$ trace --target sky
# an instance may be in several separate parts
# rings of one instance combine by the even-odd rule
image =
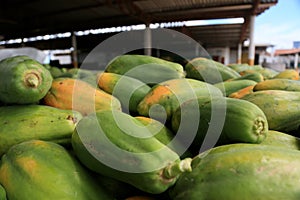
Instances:
[[[254,40],[255,44],[271,44],[275,45],[273,49],[289,49],[293,48],[293,41],[300,41],[300,0],[278,0],[278,3],[274,6],[271,7],[260,15],[256,17],[255,23]]]

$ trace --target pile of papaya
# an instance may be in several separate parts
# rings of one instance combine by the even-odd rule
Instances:
[[[236,64],[225,65],[209,58],[199,57],[187,61],[185,65],[150,56],[126,54],[118,56],[109,62],[104,71],[95,71],[84,69],[62,69],[40,63],[30,57],[20,55],[0,60],[0,200],[51,200],[55,199],[74,200],[222,200],[272,199],[299,200],[300,196],[300,103],[300,86],[299,73],[292,68],[279,72],[258,65]]]

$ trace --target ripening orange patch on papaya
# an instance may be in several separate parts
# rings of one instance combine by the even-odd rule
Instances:
[[[239,99],[248,94],[249,94],[253,92],[253,89],[255,85],[250,85],[252,86],[248,86],[240,90],[229,95],[230,98],[235,98]]]
[[[158,86],[154,89],[152,90],[150,94],[145,96],[144,100],[147,105],[153,105],[151,104],[156,103],[164,96],[173,94],[172,93],[172,92],[168,87],[159,85],[160,86]]]
[[[6,190],[8,190],[10,186],[11,181],[9,179],[10,174],[9,172],[9,168],[7,164],[2,164],[1,168],[0,169],[0,184],[4,186]]]
[[[98,80],[98,86],[101,88],[108,88],[108,83],[111,83],[113,78],[114,77],[110,76],[111,75],[107,73],[103,73],[99,75]]]
[[[29,176],[34,176],[37,172],[38,167],[39,168],[37,163],[36,162],[36,161],[31,158],[27,157],[20,157],[20,158],[16,160],[16,161],[26,173],[31,175]]]

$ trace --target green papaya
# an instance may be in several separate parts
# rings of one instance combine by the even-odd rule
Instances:
[[[275,78],[273,79],[266,80],[256,84],[254,88],[253,89],[254,91],[267,90],[279,90],[292,91],[296,91],[300,92],[300,81],[296,80],[286,79]]]
[[[12,104],[29,104],[38,103],[47,93],[51,86],[53,78],[48,70],[41,64],[35,60],[27,56],[15,56],[13,57],[6,58],[0,61],[0,101],[5,103]]]
[[[269,126],[269,129],[278,131],[287,132],[297,130],[300,124],[300,111],[299,107],[300,99],[300,92],[279,90],[262,90],[260,91],[252,92],[242,97],[242,99],[246,100],[257,105],[265,114],[267,118]]]
[[[267,200],[276,200],[280,199],[291,200],[298,200],[300,188],[300,152],[297,150],[290,150],[267,145],[253,144],[230,144],[213,148],[206,151],[193,158],[192,165],[192,172],[188,173],[183,173],[177,181],[175,185],[170,191],[171,200],[217,200],[221,199],[240,200],[251,200],[256,199]]]
[[[7,200],[6,193],[6,192],[3,186],[1,184],[0,187],[0,200]]]
[[[251,103],[243,100],[224,97],[222,98],[214,98],[205,100],[201,98],[189,100],[181,105],[181,107],[176,110],[172,118],[172,129],[175,133],[180,134],[183,141],[186,142],[187,138],[193,139],[190,148],[191,152],[195,153],[202,151],[200,147],[205,146],[204,141],[208,141],[213,145],[218,144],[218,145],[238,142],[253,143],[261,143],[267,135],[268,131],[268,123],[265,115],[259,107]],[[209,138],[209,140],[205,140],[205,138]],[[184,143],[185,146],[189,144]]]
[[[9,200],[22,200],[26,199],[35,200],[52,200],[56,199],[73,200],[93,200],[97,199],[102,200],[114,200],[97,183],[94,178],[87,169],[82,166],[74,156],[61,146],[55,143],[39,140],[30,140],[18,144],[11,147],[7,153],[3,155],[0,166],[0,182],[5,189]]]
[[[299,72],[297,70],[293,69],[287,69],[285,70],[280,72],[271,78],[281,79],[279,78],[294,80],[299,80]]]
[[[75,153],[81,162],[88,168],[95,172],[127,183],[145,192],[155,194],[162,193],[174,184],[181,173],[190,170],[190,163],[191,159],[188,158],[181,160],[178,154],[156,139],[153,135],[143,124],[133,117],[128,114],[115,110],[102,110],[84,117],[79,121],[72,136],[72,145]]]
[[[216,83],[225,81],[229,79],[240,77],[240,74],[235,71],[229,67],[218,62],[207,58],[201,57],[197,58],[195,58],[188,62],[185,66],[186,74],[186,78],[192,78],[197,80],[204,81],[211,84],[215,84]]]
[[[264,78],[262,74],[258,72],[254,72],[252,73],[246,74],[242,76],[235,78],[227,80],[228,81],[244,80],[251,80],[256,82],[260,82],[264,81]]]
[[[257,84],[257,82],[250,80],[245,79],[243,80],[227,81],[214,84],[214,86],[220,89],[224,94],[224,96],[228,96],[227,97],[231,94],[249,86],[253,86]]]
[[[16,144],[27,140],[36,139],[40,139],[44,140],[51,141],[63,144],[70,144],[72,134],[75,128],[76,123],[83,117],[79,112],[68,110],[63,110],[48,106],[42,105],[13,105],[11,106],[6,106],[0,107],[0,155],[2,155],[12,146]]]
[[[269,130],[266,138],[260,143],[263,145],[268,145],[277,146],[285,148],[290,149],[300,150],[300,140],[299,138],[294,136],[287,133],[279,132],[280,131]]]
[[[135,78],[148,84],[151,85],[171,79],[178,78],[185,78],[185,72],[183,66],[177,63],[158,58],[152,56],[142,55],[133,55],[127,54],[129,55],[121,55],[116,57],[108,63],[105,69],[105,72],[116,73],[116,74],[125,75],[130,77]]]
[[[112,73],[104,72],[99,75],[98,81],[98,85],[101,89],[110,94],[116,97],[121,102],[122,108],[122,109],[130,111],[134,113],[137,113],[137,107],[139,103],[146,95],[150,90],[152,88],[145,83],[137,79],[127,76],[114,73]]]
[[[245,63],[239,64],[235,63],[231,63],[231,64],[226,65],[231,68],[237,72],[239,73],[240,72],[247,70],[253,70],[258,71],[263,69],[264,68],[260,65],[256,65],[250,66],[249,64]]]
[[[143,116],[149,116],[160,121],[164,120],[169,121],[171,118],[174,111],[185,101],[199,97],[203,98],[210,97],[219,96],[223,96],[221,90],[214,86],[208,83],[201,81],[193,79],[187,78],[182,79],[174,79],[170,80],[160,83],[153,87],[151,89],[138,105],[137,109],[139,114]]]

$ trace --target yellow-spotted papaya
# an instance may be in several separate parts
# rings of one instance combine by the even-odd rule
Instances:
[[[205,145],[204,141],[208,142],[212,145],[220,145],[237,142],[252,143],[261,143],[266,138],[268,131],[268,124],[266,116],[260,108],[254,104],[244,100],[222,97],[224,98],[214,98],[205,100],[200,98],[190,100],[182,104],[175,112],[172,118],[172,129],[176,134],[180,134],[185,146],[188,146],[187,139],[188,138],[192,139],[189,149],[193,153],[201,151],[200,146]]]
[[[170,191],[171,200],[217,200],[222,199],[239,200],[241,199],[246,200],[261,199],[276,200],[280,199],[291,200],[298,200],[300,188],[300,152],[297,150],[290,150],[267,145],[255,144],[230,144],[213,148],[206,151],[193,158],[192,165],[192,172],[182,174]]]
[[[241,89],[236,92],[231,93],[228,97],[232,98],[236,98],[239,99],[246,95],[247,94],[252,93],[253,91],[253,89],[255,85],[251,85],[247,87]]]
[[[214,84],[214,86],[220,89],[224,94],[224,96],[228,96],[227,97],[231,94],[249,86],[253,86],[257,84],[257,82],[250,80],[245,79],[243,80],[227,81]]]
[[[183,79],[176,79],[170,80],[160,83],[153,87],[151,89],[148,93],[142,100],[139,104],[137,108],[139,114],[143,116],[150,116],[150,117],[161,121],[164,120],[170,120],[173,113],[180,105],[182,103],[190,99],[203,97],[223,96],[221,90],[214,86],[208,83],[193,79],[185,78]]]
[[[174,184],[181,173],[185,171],[190,171],[190,158],[181,160],[178,154],[156,139],[150,131],[139,121],[130,115],[116,110],[102,110],[84,117],[78,123],[72,137],[72,145],[75,153],[81,162],[90,169],[98,173],[127,183],[145,192],[156,194],[162,193]]]
[[[99,89],[94,87],[87,83],[78,79],[68,78],[58,78],[54,79],[51,87],[49,91],[43,99],[44,104],[50,106],[62,109],[65,109],[79,111],[81,114],[86,115],[97,110],[110,109],[116,109],[121,110],[121,104],[119,100],[115,97]]]
[[[274,76],[272,77],[277,79],[279,78],[288,79],[295,80],[299,80],[299,72],[298,72],[294,69],[287,69],[285,70],[280,72]]]
[[[185,72],[183,66],[177,63],[168,61],[166,60],[151,56],[143,55],[133,55],[129,54],[127,55],[121,55],[116,57],[108,63],[105,69],[105,72],[116,73],[116,74],[125,75],[139,80],[150,85],[151,85],[171,79],[178,78],[185,78]]]
[[[0,101],[9,104],[29,104],[38,103],[46,94],[50,88],[52,83],[53,78],[48,70],[41,64],[35,60],[27,56],[14,56],[1,60],[0,65]]]
[[[300,99],[300,92],[279,90],[260,90],[262,91],[257,91],[246,95],[241,98],[246,100],[258,106],[265,114],[267,118],[269,126],[269,129],[278,131],[287,132],[297,130],[300,124],[300,111],[299,107]]]
[[[87,169],[82,166],[75,157],[64,148],[57,144],[40,140],[29,140],[11,147],[7,153],[3,155],[0,166],[0,182],[5,189],[9,200],[22,200],[26,199],[37,200],[52,200],[56,199],[75,200],[93,200],[97,199],[102,200],[113,200],[97,183],[94,178]]]
[[[213,60],[207,58],[201,57],[197,57],[199,58],[195,58],[190,61],[185,65],[186,75],[187,78],[191,78],[213,84],[225,81],[229,79],[240,77],[240,75],[235,71],[229,67]]]
[[[296,91],[300,92],[300,81],[296,80],[286,79],[275,78],[273,79],[266,80],[255,85],[256,86],[252,89],[255,91],[266,90],[279,90],[292,91]]]
[[[152,88],[145,83],[137,79],[133,78],[127,76],[114,73],[112,73],[104,72],[99,75],[98,80],[98,85],[101,89],[110,94],[116,97],[121,102],[122,108],[123,110],[127,110],[134,113],[137,113],[137,106],[139,103],[150,90]]]
[[[53,107],[42,105],[13,105],[11,106],[4,106],[0,107],[0,155],[2,155],[12,146],[19,143],[27,140],[36,139],[40,139],[54,142],[67,145],[71,143],[71,136],[74,130],[77,123],[82,117],[80,113],[76,111],[65,110],[59,109]]]

